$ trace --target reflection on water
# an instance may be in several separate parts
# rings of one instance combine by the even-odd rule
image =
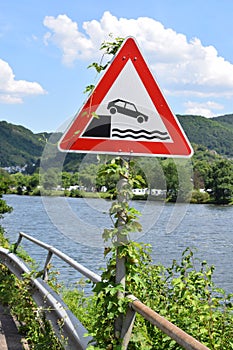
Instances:
[[[233,207],[206,205],[184,205],[180,204],[179,211],[185,214],[179,226],[171,233],[167,233],[166,227],[175,205],[153,202],[134,201],[133,205],[142,212],[141,221],[144,229],[143,236],[137,237],[139,241],[152,244],[154,263],[161,263],[168,267],[174,259],[180,260],[182,253],[186,247],[190,247],[196,251],[195,256],[202,260],[207,260],[209,265],[215,265],[214,282],[229,292],[233,292],[233,282],[231,276],[233,261]],[[66,206],[59,213],[55,221],[48,216],[41,197],[33,197],[10,195],[3,197],[14,208],[13,212],[5,215],[0,224],[6,229],[6,234],[12,243],[16,241],[20,230],[49,244],[54,246],[95,272],[100,273],[100,268],[104,266],[103,249],[100,245],[102,229],[111,227],[112,223],[107,213],[111,203],[100,199],[94,199],[66,198]],[[68,284],[76,281],[79,275],[58,259],[53,258],[53,264],[60,272],[60,278]],[[43,266],[47,253],[42,249],[24,240],[23,245],[25,249],[29,251],[31,256]],[[48,198],[51,204],[51,210],[55,211],[60,202],[55,198]],[[95,246],[95,240],[98,241],[99,246]],[[68,216],[66,207],[70,208]],[[74,226],[72,220],[77,220]]]

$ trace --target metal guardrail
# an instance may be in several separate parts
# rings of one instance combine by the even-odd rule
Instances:
[[[65,326],[64,331],[70,343],[66,349],[86,349],[88,343],[91,338],[82,338],[87,332],[80,322],[67,308],[67,307],[58,295],[41,279],[35,279],[32,281],[34,286],[33,296],[36,302],[50,310],[47,317],[51,319],[53,326],[55,323],[55,330],[56,332],[57,321],[62,319]],[[129,341],[136,313],[141,315],[153,325],[157,327],[180,345],[187,350],[210,350],[210,349],[185,332],[145,305],[133,295],[129,295],[130,305],[126,315],[122,330],[121,338],[123,339],[122,348],[126,350]],[[20,231],[18,240],[15,246],[15,252],[24,237],[25,238],[47,250],[48,252],[43,272],[43,277],[46,281],[48,273],[48,265],[52,258],[53,254],[60,258],[93,282],[97,282],[101,281],[101,277],[88,269],[57,249],[34,238]],[[1,262],[5,264],[18,278],[22,278],[22,273],[29,271],[19,258],[0,247],[0,254]],[[59,326],[58,336],[62,334]]]
[[[47,319],[51,321],[54,330],[57,336],[62,342],[66,350],[82,350],[86,349],[88,344],[93,339],[90,337],[84,337],[88,332],[77,318],[72,313],[67,306],[62,300],[57,293],[56,293],[40,278],[36,278],[30,277],[31,287],[31,294],[37,305],[45,312]],[[0,247],[0,262],[6,266],[14,274],[20,279],[24,279],[25,274],[29,277],[31,272],[28,268],[17,256],[6,249]]]
[[[18,240],[16,243],[14,247],[14,251],[15,253],[17,249],[22,240],[23,237],[30,241],[47,250],[48,252],[43,271],[43,279],[47,281],[48,273],[48,267],[52,258],[53,254],[55,255],[64,261],[82,274],[93,282],[97,282],[101,281],[101,277],[97,274],[91,271],[71,258],[67,255],[63,253],[59,250],[54,247],[43,242],[33,237],[22,232],[21,233],[20,231]]]

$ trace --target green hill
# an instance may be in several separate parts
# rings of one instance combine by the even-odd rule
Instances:
[[[214,118],[209,119],[201,116],[197,116],[191,115],[183,116],[177,115],[178,118],[187,136],[192,143],[203,145],[209,149],[215,151],[221,155],[231,158],[233,157],[233,115],[222,116]]]
[[[36,134],[23,126],[11,124],[4,121],[0,121],[0,168],[8,168],[13,172],[20,171],[25,169],[25,173],[32,173],[39,165],[40,159],[47,141],[54,143],[53,151],[51,155],[49,155],[47,161],[48,167],[58,167],[61,163],[61,158],[64,163],[64,168],[72,171],[73,170],[77,169],[79,163],[83,156],[82,154],[68,154],[64,161],[62,153],[57,151],[56,143],[61,136],[60,134],[53,134],[45,132]],[[46,162],[44,161],[44,167]]]
[[[228,127],[233,129],[233,114],[227,114],[229,115],[225,115],[214,118],[216,121],[221,123]]]
[[[15,125],[8,123],[4,121],[0,121],[0,150],[1,148],[0,157],[0,166],[2,167],[17,166],[22,167],[26,164],[29,166],[33,165],[37,161],[41,154],[45,143],[42,138],[40,134],[34,134],[29,130],[19,125]]]
[[[52,135],[47,132],[36,134],[22,126],[10,124],[5,121],[0,121],[0,167],[19,167],[23,168],[27,163],[27,172],[31,172],[35,168],[34,164],[39,164],[39,159],[42,153],[47,139]],[[189,115],[177,115],[180,122],[191,143],[204,146],[210,150],[214,151],[221,155],[229,158],[233,158],[233,114],[230,114],[208,119],[201,116]],[[75,170],[83,156],[82,154],[68,154],[65,160],[64,167],[67,170]],[[48,159],[48,163],[53,163],[56,167],[56,160]],[[55,157],[59,158],[59,151]]]

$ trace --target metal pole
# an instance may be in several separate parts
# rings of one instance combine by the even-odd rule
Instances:
[[[126,220],[126,215],[123,209],[118,213],[118,228],[119,230],[117,238],[116,264],[116,276],[115,280],[116,284],[121,284],[123,292],[119,291],[118,294],[118,299],[124,298],[125,294],[125,281],[126,277],[125,258],[119,256],[120,249],[123,244],[127,243],[128,240],[126,235],[121,234],[121,231],[125,224]],[[122,174],[117,186],[118,194],[117,200],[119,204],[127,203],[128,199],[125,190],[128,185],[128,177],[127,179],[128,174],[126,173],[124,177]],[[115,337],[119,339],[121,337],[123,324],[123,319],[124,315],[122,314],[116,318],[115,323]],[[128,166],[129,164],[127,160],[121,159],[121,167],[125,163],[128,172]]]
[[[17,249],[21,242],[23,237],[20,232],[19,235],[17,242],[14,244],[14,247],[13,252],[16,253]]]
[[[135,311],[129,306],[127,310],[126,314],[124,318],[122,326],[121,335],[122,345],[121,343],[122,350],[126,350],[128,346],[130,339],[133,327],[136,315],[136,311]]]
[[[49,250],[47,256],[43,271],[43,275],[42,279],[46,281],[47,283],[48,279],[48,266],[52,258],[53,253]]]

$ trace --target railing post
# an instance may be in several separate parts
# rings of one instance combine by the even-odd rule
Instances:
[[[121,336],[122,342],[121,347],[122,345],[122,350],[126,350],[128,346],[130,339],[133,327],[136,315],[136,312],[129,306],[125,317],[123,321],[121,332]]]
[[[19,236],[17,241],[14,245],[13,252],[16,253],[18,247],[21,242],[23,237],[21,233],[22,232],[19,232]]]
[[[48,252],[45,264],[43,270],[43,275],[42,279],[46,281],[48,280],[48,265],[50,262],[52,258],[53,253],[50,251],[48,251]]]

